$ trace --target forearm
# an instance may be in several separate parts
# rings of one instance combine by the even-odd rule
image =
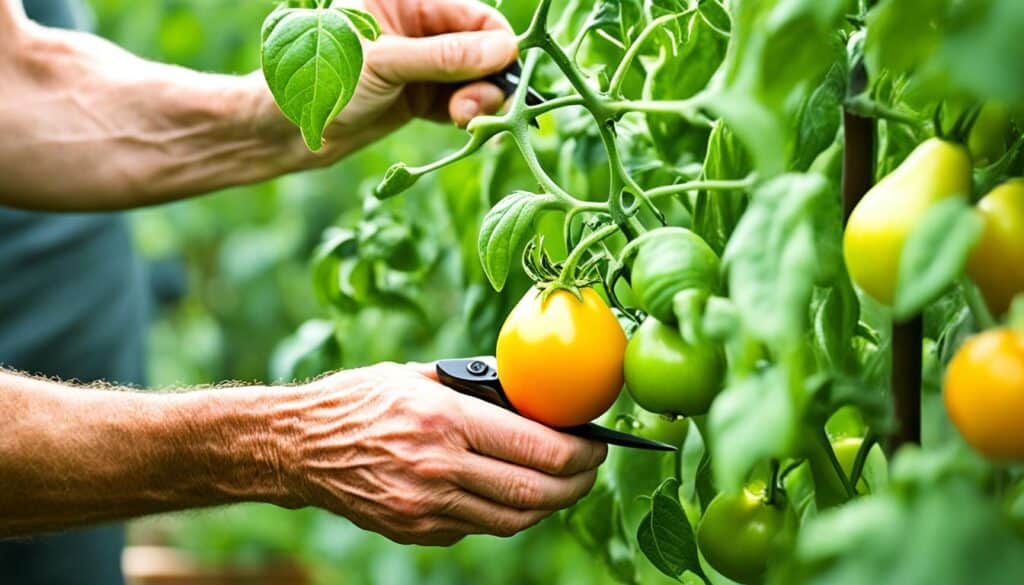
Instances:
[[[247,501],[260,501],[290,504],[282,494],[282,466],[271,422],[272,390],[256,388],[223,389],[177,394],[146,394],[128,391],[74,388],[0,371],[0,494],[0,537],[23,535],[161,512]]]
[[[22,21],[0,49],[0,199],[0,203],[26,208],[54,210],[101,210],[145,206],[273,177],[284,173],[336,160],[358,143],[359,137],[337,139],[317,156],[304,149],[298,131],[279,114],[259,74],[242,77],[201,73],[142,60],[92,35],[46,29]]]

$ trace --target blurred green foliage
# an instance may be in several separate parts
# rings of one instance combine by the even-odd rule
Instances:
[[[484,300],[490,293],[466,283],[482,282],[474,251],[479,214],[488,208],[491,195],[480,193],[480,163],[466,162],[416,186],[421,195],[387,203],[387,211],[401,221],[411,218],[437,226],[437,234],[455,234],[432,240],[434,258],[416,294],[423,306],[417,312],[384,307],[331,316],[314,295],[308,262],[326,229],[332,226],[357,228],[370,188],[394,160],[428,160],[463,141],[464,133],[454,128],[419,122],[331,168],[134,213],[137,244],[147,258],[162,265],[183,266],[186,284],[183,298],[159,310],[150,335],[150,378],[156,387],[210,383],[225,380],[270,380],[292,371],[306,377],[340,367],[354,367],[384,360],[425,360],[493,351],[493,323],[504,317],[502,308]],[[322,583],[600,583],[608,581],[601,564],[587,555],[554,521],[508,541],[476,536],[450,549],[405,548],[359,529],[344,520],[314,510],[288,511],[265,506],[239,506],[205,513],[173,516],[146,521],[211,563],[258,564],[278,555],[295,558],[311,568]],[[246,74],[259,68],[259,27],[273,3],[218,0],[91,0],[97,32],[142,57],[212,72]],[[524,26],[533,2],[506,3],[514,24]],[[310,361],[304,344],[329,344]],[[303,356],[303,363],[293,363],[292,356]],[[525,281],[508,298],[520,294]]]

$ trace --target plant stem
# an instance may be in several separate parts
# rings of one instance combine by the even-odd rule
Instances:
[[[578,67],[571,61],[567,55],[547,33],[539,41],[537,46],[545,51],[552,59],[556,65],[579,94],[583,101],[583,105],[591,112],[598,121],[599,125],[611,118],[611,114],[608,110],[605,98],[599,94],[587,83]]]
[[[742,179],[734,180],[696,180],[678,184],[659,187],[646,191],[648,198],[655,199],[681,194],[686,192],[703,190],[710,191],[737,191],[752,188],[757,178],[752,174]]]
[[[966,303],[972,314],[980,329],[985,330],[993,328],[998,325],[979,289],[969,278],[966,277],[961,280],[961,286]]]
[[[564,285],[572,285],[575,279],[575,272],[578,265],[584,254],[588,248],[615,234],[619,229],[617,225],[609,224],[593,232],[586,237],[571,251],[564,264],[558,280]]]
[[[693,14],[695,7],[679,13],[664,15],[648,23],[627,50],[612,76],[609,85],[608,94],[612,96],[619,96],[624,82],[629,69],[645,43],[660,27],[676,19]]]
[[[770,505],[775,505],[780,471],[780,462],[776,459],[772,459],[770,464],[771,466],[771,471],[766,493],[766,502]]]
[[[869,454],[871,450],[878,441],[878,437],[873,430],[869,430],[860,446],[856,455],[850,475],[849,482],[856,494],[857,486],[860,480]]]
[[[535,106],[529,106],[525,108],[529,120],[533,119],[549,112],[566,107],[581,106],[585,103],[582,97],[577,95],[564,96],[550,100]]]
[[[705,104],[707,98],[702,92],[683,100],[631,100],[613,101],[605,104],[606,108],[615,115],[631,112],[635,112],[655,114],[674,114],[682,117],[694,125],[712,127],[713,121],[704,115],[700,110]]]

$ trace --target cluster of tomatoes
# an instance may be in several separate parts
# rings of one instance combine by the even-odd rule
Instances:
[[[950,198],[966,198],[972,189],[973,152],[983,152],[972,135],[971,146],[935,137],[920,144],[901,165],[869,191],[851,215],[844,239],[845,259],[852,278],[863,291],[885,305],[893,304],[901,259],[909,235],[934,203]],[[979,452],[995,460],[1024,460],[1024,432],[1020,422],[1024,416],[1024,332],[1015,327],[995,327],[969,339],[953,358],[946,371],[944,398],[949,417],[969,444]],[[997,317],[1007,314],[1015,297],[1024,292],[1024,179],[1016,178],[1004,182],[979,199],[974,211],[985,226],[967,261],[966,272],[977,285],[989,310]]]
[[[632,265],[632,290],[648,316],[628,341],[617,318],[593,288],[530,290],[510,314],[500,333],[497,346],[498,369],[507,398],[522,415],[556,428],[579,425],[597,418],[613,404],[624,384],[636,405],[633,431],[647,438],[681,446],[687,435],[690,417],[707,414],[727,374],[724,348],[709,339],[685,339],[679,329],[672,302],[680,290],[695,290],[716,285],[720,260],[702,239],[683,228],[665,228],[645,239]],[[723,575],[742,582],[757,582],[763,574],[778,539],[793,522],[792,512],[780,491],[770,495],[764,483],[753,483],[737,494],[718,494],[706,508],[697,531],[698,545],[707,562]]]

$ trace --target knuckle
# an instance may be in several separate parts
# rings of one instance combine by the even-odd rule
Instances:
[[[519,533],[522,529],[521,524],[518,520],[509,518],[511,519],[503,519],[496,522],[493,528],[493,534],[500,537],[510,537]]]
[[[443,458],[432,452],[421,452],[412,463],[412,469],[415,475],[422,478],[430,480],[438,480],[445,479],[451,476],[452,471],[448,462]]]
[[[547,451],[544,459],[550,470],[558,474],[564,474],[571,471],[575,459],[576,451],[571,446],[571,444],[565,441],[552,441],[547,447]]]
[[[512,484],[509,490],[511,499],[513,504],[518,507],[529,507],[536,506],[543,503],[543,493],[538,483],[534,480],[521,474],[518,474],[512,477]]]

